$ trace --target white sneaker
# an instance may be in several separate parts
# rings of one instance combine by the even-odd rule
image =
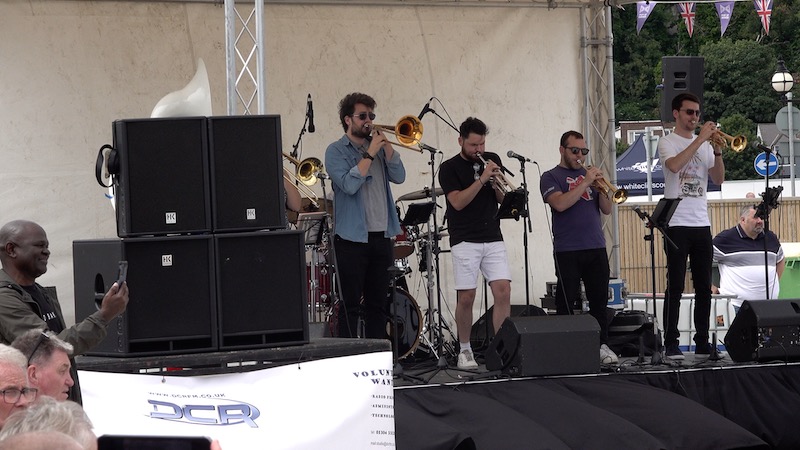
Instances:
[[[618,356],[605,344],[600,345],[600,360],[601,364],[618,364]]]
[[[460,352],[458,356],[457,365],[458,369],[474,369],[478,367],[478,365],[474,357],[473,351],[468,349]]]

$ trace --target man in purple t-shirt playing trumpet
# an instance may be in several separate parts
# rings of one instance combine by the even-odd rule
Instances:
[[[612,203],[609,197],[597,190],[596,185],[604,176],[598,167],[586,167],[586,159],[589,152],[583,135],[576,131],[567,131],[561,137],[559,150],[560,154],[560,164],[541,175],[540,188],[544,201],[552,207],[554,259],[557,281],[555,302],[558,314],[566,315],[572,313],[574,301],[580,297],[580,282],[583,281],[591,315],[596,319],[600,327],[600,363],[605,364],[618,364],[618,357],[607,347],[608,333],[608,321],[606,313],[610,272],[604,235],[601,225],[601,212],[606,215],[611,213]]]

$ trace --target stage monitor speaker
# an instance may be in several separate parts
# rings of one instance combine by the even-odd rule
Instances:
[[[220,344],[220,349],[255,348],[304,344],[308,342],[308,310],[304,236],[301,230],[222,234],[214,236],[217,259],[217,296],[218,300]]]
[[[490,370],[499,370],[506,375],[515,376],[533,376],[597,373],[600,367],[599,350],[599,324],[590,314],[581,315],[556,315],[533,317],[511,317],[506,319],[485,353],[486,367]]]
[[[214,301],[213,247],[211,236],[176,236],[164,237],[73,241],[73,252],[75,301],[75,314],[77,323],[98,310],[97,304],[116,280],[119,260],[128,260],[127,282],[129,287],[129,301],[126,311],[109,324],[107,338],[86,354],[104,356],[127,356],[166,355],[217,350],[216,305]]]
[[[752,361],[791,361],[800,360],[800,299],[781,299],[779,300],[766,300],[744,301],[742,306],[727,332],[724,340],[726,348],[732,360],[739,362]]]
[[[283,158],[281,150],[281,124],[279,115],[255,115],[251,116],[236,116],[212,117],[208,119],[208,129],[211,173],[212,225],[215,232],[241,231],[284,228],[286,224],[284,183],[283,178]]]
[[[115,178],[115,190],[117,233],[121,238],[148,235],[183,234],[197,232],[209,232],[211,228],[210,197],[206,119],[202,117],[189,118],[145,119],[120,120],[114,122],[114,146],[120,171]]]
[[[704,91],[704,58],[699,56],[673,56],[671,57],[662,57],[662,77],[663,89],[661,99],[661,121],[667,124],[675,124],[671,104],[674,97],[683,93],[692,93],[699,98],[701,111],[704,105],[703,97]]]
[[[487,312],[478,319],[472,326],[470,339],[471,345],[473,349],[482,349],[486,347],[490,340],[489,338],[494,336],[495,332],[492,318],[494,305],[489,308]],[[511,317],[544,316],[548,314],[543,309],[534,305],[511,305]]]

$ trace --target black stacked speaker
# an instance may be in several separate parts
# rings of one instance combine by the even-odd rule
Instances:
[[[304,234],[301,230],[286,231],[256,232],[218,235],[214,236],[216,255],[217,298],[219,303],[220,349],[271,347],[270,346],[308,343],[307,297],[305,263]]]
[[[73,241],[73,251],[76,319],[79,321],[97,311],[97,303],[116,280],[118,261],[128,260],[127,282],[130,288],[129,301],[126,311],[108,326],[106,340],[86,354],[108,356],[176,354],[217,350],[217,330],[212,238],[206,235]]]
[[[115,187],[116,215],[118,236],[123,237],[211,232],[211,222],[208,146],[206,127],[206,118],[202,117],[120,120],[113,123],[115,159],[118,166]]]
[[[581,315],[557,315],[526,317],[510,317],[506,319],[485,353],[486,367],[490,370],[499,370],[506,375],[515,376],[534,376],[597,373],[600,367],[599,352],[600,343],[599,338],[600,329],[597,322],[590,314]]]
[[[752,361],[793,361],[800,360],[800,299],[773,300],[744,301],[738,313],[727,332],[724,340],[726,348],[732,360],[739,362]]]
[[[701,110],[703,106],[704,82],[704,58],[697,56],[674,56],[672,57],[662,57],[663,90],[661,100],[661,120],[665,123],[674,123],[671,104],[674,97],[682,93],[691,93],[699,97]]]
[[[286,231],[280,116],[201,117],[121,120],[113,123],[114,149],[108,159],[108,171],[114,174],[118,239],[73,241],[76,319],[80,321],[97,311],[99,302],[117,278],[118,261],[127,261],[130,301],[126,311],[109,326],[106,340],[86,354],[105,356],[165,355],[239,348],[254,348],[307,343],[308,335],[304,238],[303,231]]]
[[[478,319],[472,326],[470,338],[471,346],[476,349],[482,349],[486,347],[495,333],[493,322],[493,315],[494,305],[489,308],[487,312]],[[548,315],[543,308],[533,305],[511,305],[510,317],[517,317],[542,316]]]
[[[285,228],[286,224],[281,143],[280,116],[275,115],[241,116],[209,117],[208,130],[211,166],[213,226],[214,232],[223,232]]]

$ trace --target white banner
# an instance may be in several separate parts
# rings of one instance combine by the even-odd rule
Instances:
[[[79,371],[84,407],[94,425],[96,434],[207,436],[220,441],[223,450],[278,449],[380,449],[395,448],[392,358],[391,352],[380,352],[300,363],[244,373],[197,376],[171,376]]]

